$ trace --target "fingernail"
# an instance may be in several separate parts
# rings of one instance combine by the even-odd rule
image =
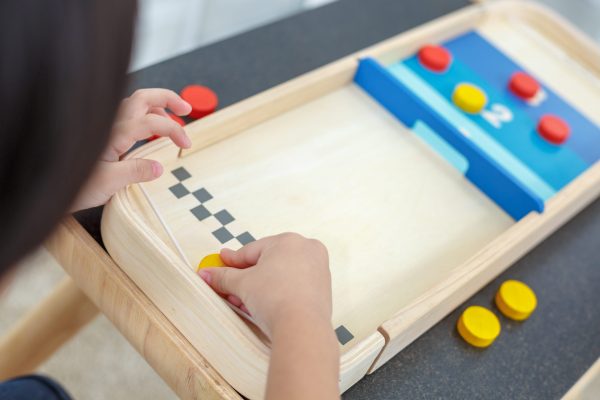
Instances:
[[[188,111],[182,116],[186,116],[189,115],[192,111],[192,105],[186,101],[182,99],[183,101],[187,106]]]
[[[240,307],[241,310],[250,316],[252,316],[248,309],[247,308],[243,303]]]
[[[184,147],[186,148],[190,148],[192,145],[191,139],[187,136],[184,136]]]
[[[211,282],[211,276],[209,272],[204,270],[202,270],[197,274],[208,284],[212,283]]]
[[[155,161],[152,161],[152,172],[154,177],[158,177],[162,175],[163,171],[163,167],[162,166],[159,162]]]

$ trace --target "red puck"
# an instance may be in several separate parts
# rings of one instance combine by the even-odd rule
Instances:
[[[537,129],[540,135],[545,139],[550,142],[554,144],[561,144],[567,140],[570,134],[570,128],[568,124],[562,119],[556,116],[547,114],[541,117],[539,121]]]
[[[513,74],[510,79],[509,84],[509,88],[513,94],[525,100],[529,100],[535,97],[540,89],[540,85],[532,76],[520,71]]]
[[[173,120],[178,123],[182,127],[186,125],[185,121],[180,117],[174,114],[170,113],[168,113],[168,116]]]
[[[206,87],[198,85],[190,85],[181,90],[181,97],[192,106],[192,110],[189,116],[190,118],[197,119],[201,118],[214,112],[218,104],[218,97],[212,90]]]
[[[437,72],[443,72],[447,70],[452,60],[452,56],[448,50],[441,46],[435,45],[425,45],[419,50],[418,54],[418,58],[421,64],[426,68],[432,71]]]

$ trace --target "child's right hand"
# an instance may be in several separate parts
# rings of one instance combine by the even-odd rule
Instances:
[[[221,258],[228,267],[202,269],[199,274],[215,291],[226,296],[231,303],[239,307],[244,305],[262,330],[270,337],[280,322],[284,321],[292,315],[300,315],[312,321],[322,322],[331,326],[332,305],[331,278],[328,266],[328,254],[324,245],[319,241],[305,238],[297,234],[286,233],[264,238],[251,243],[237,251],[227,249],[221,250]]]

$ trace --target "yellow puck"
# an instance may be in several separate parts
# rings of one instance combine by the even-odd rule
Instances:
[[[482,348],[490,346],[498,336],[501,330],[500,322],[494,313],[484,307],[478,306],[469,306],[463,313],[459,319],[457,325],[458,332],[465,341],[473,346]]]
[[[210,254],[206,256],[205,256],[200,262],[197,268],[196,272],[203,268],[220,267],[226,266],[223,262],[219,254]]]
[[[498,308],[505,316],[514,320],[521,321],[527,319],[535,309],[537,305],[537,301],[536,296],[532,289],[522,282],[514,280],[506,280],[500,287],[495,297],[495,302]]]
[[[452,100],[456,106],[467,113],[476,114],[480,112],[487,104],[487,97],[484,91],[475,85],[467,83],[461,83],[456,86],[452,95]]]

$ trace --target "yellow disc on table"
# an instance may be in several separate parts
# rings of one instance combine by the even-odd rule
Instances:
[[[203,268],[220,267],[226,266],[223,262],[219,254],[211,254],[206,256],[200,261],[197,270],[198,271]]]
[[[495,314],[486,308],[479,306],[469,306],[463,313],[459,319],[457,325],[458,332],[465,341],[473,346],[482,348],[490,346],[498,336],[501,330],[500,323]]]
[[[487,97],[484,91],[475,85],[467,83],[461,83],[456,86],[452,95],[452,100],[456,106],[467,113],[476,114],[480,112],[487,104]]]
[[[535,309],[537,305],[537,299],[535,294],[532,289],[522,282],[514,280],[506,280],[500,287],[495,297],[495,301],[498,308],[505,316],[514,320],[521,321],[527,319]]]

